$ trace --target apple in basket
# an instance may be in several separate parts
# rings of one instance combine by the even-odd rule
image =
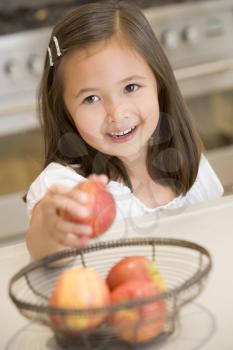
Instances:
[[[120,304],[145,298],[154,296],[154,297],[158,296],[158,300],[150,302],[131,308],[127,308],[123,306],[118,310],[112,313],[110,317],[111,321],[114,326],[117,335],[124,340],[131,343],[136,342],[148,342],[160,334],[164,328],[166,320],[166,303],[160,291],[153,282],[141,279],[137,279],[131,280],[120,285],[113,290],[111,294],[111,298],[112,304]]]
[[[65,271],[58,277],[49,300],[49,306],[64,309],[78,309],[99,308],[109,306],[111,301],[109,289],[105,281],[96,270],[86,267],[77,267]],[[68,315],[62,315],[62,314],[50,312],[50,319],[54,327],[68,335],[80,331],[88,330],[101,324],[107,315],[104,311],[96,312],[92,314]]]
[[[90,210],[90,216],[86,218],[78,219],[69,215],[66,211],[61,212],[61,216],[68,220],[82,224],[92,225],[92,239],[102,234],[110,227],[113,222],[115,218],[116,212],[116,206],[114,198],[110,192],[107,189],[106,185],[97,181],[93,180],[85,180],[74,187],[74,190],[77,189],[86,193],[89,195],[89,200],[87,206]]]
[[[165,283],[164,279],[158,270],[154,262],[153,262],[146,257],[142,256],[130,256],[122,259],[112,267],[107,276],[106,280],[110,290],[112,290],[121,284],[130,280],[138,279],[142,278],[149,281],[153,281],[160,290],[162,292],[166,290]]]

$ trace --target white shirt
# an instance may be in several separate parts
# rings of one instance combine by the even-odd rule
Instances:
[[[162,209],[167,210],[178,208],[205,201],[222,196],[224,191],[223,187],[209,163],[207,159],[202,155],[200,162],[198,174],[195,182],[185,196],[181,195],[164,205],[154,208],[149,208],[136,197],[134,195],[128,187],[116,181],[110,181],[107,186],[108,190],[113,194],[116,202],[117,211],[116,220],[120,220],[131,217],[140,216],[149,213],[155,212]],[[31,185],[27,195],[27,207],[29,216],[30,216],[35,205],[46,193],[51,185],[60,184],[67,186],[71,188],[86,179],[84,177],[76,173],[71,167],[62,165],[53,161],[40,174]]]

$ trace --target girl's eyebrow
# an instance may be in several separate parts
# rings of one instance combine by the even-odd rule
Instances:
[[[132,75],[132,76],[122,79],[124,80],[119,81],[119,85],[120,84],[124,82],[135,80],[140,79],[144,79],[142,80],[147,79],[145,77],[138,75]]]
[[[123,83],[139,79],[141,80],[145,80],[146,78],[142,76],[138,75],[134,75],[127,77],[123,79],[118,82],[119,85]],[[100,89],[92,87],[94,88],[86,88],[80,89],[80,91],[74,96],[77,98],[78,98],[83,94],[89,92],[97,91]]]
[[[80,89],[80,90],[75,96],[75,98],[79,98],[82,94],[89,92],[98,91],[98,89],[96,88],[82,88],[84,89]]]

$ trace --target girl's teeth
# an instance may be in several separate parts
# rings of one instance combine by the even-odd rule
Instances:
[[[117,132],[111,133],[111,136],[122,136],[129,133],[136,128],[136,126],[134,127],[129,129],[121,132]]]

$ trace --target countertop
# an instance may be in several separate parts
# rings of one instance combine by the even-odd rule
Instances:
[[[233,318],[233,280],[232,276],[233,254],[233,196],[231,195],[216,200],[177,210],[162,211],[157,214],[147,214],[146,216],[115,224],[104,238],[108,239],[149,236],[178,238],[192,241],[201,245],[208,249],[213,259],[213,267],[204,290],[195,301],[183,307],[175,332],[166,342],[151,346],[147,349],[174,350],[192,350],[196,349],[211,350],[233,350],[233,334],[232,330]],[[60,349],[56,344],[50,330],[45,327],[34,325],[20,315],[8,296],[8,284],[10,277],[30,261],[24,242],[12,244],[0,248],[0,273],[1,277],[0,290],[0,302],[1,312],[0,325],[0,350],[29,349]]]

